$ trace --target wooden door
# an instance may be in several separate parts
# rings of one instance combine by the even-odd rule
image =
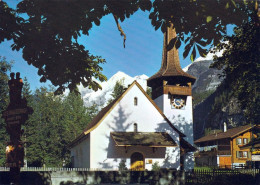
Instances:
[[[222,168],[231,168],[231,157],[227,156],[219,156],[219,166]]]
[[[131,157],[131,170],[140,171],[144,170],[145,169],[144,164],[145,164],[144,162],[144,158],[142,154],[138,152],[136,152],[132,154]]]

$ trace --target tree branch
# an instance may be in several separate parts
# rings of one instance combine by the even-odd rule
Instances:
[[[120,31],[120,35],[125,37],[124,38],[123,44],[124,48],[125,48],[126,35],[125,34],[118,21],[118,20],[117,16],[113,14],[113,16],[116,22],[118,30]]]

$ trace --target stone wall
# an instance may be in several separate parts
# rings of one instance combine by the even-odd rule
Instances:
[[[184,172],[173,170],[162,170],[158,171],[82,171],[84,172],[78,171],[62,171],[40,172],[21,172],[21,185],[74,185],[97,184],[107,185],[114,184],[130,184],[157,185],[184,185],[185,183]],[[9,172],[0,172],[0,185],[10,184],[9,178],[10,180]]]

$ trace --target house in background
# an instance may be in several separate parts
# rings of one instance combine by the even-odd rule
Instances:
[[[114,169],[118,168],[120,162],[125,161],[127,169],[137,170],[152,169],[152,165],[157,162],[161,168],[190,169],[194,168],[193,145],[193,125],[192,102],[192,89],[191,85],[195,82],[195,78],[183,71],[180,66],[178,52],[175,47],[170,48],[168,47],[171,40],[177,36],[175,31],[172,27],[167,29],[164,38],[162,65],[160,70],[154,75],[148,79],[147,83],[152,89],[152,97],[151,99],[136,81],[131,84],[123,94],[103,109],[99,113],[87,126],[83,133],[72,142],[70,146],[73,167],[97,168],[102,169]]]
[[[195,159],[196,165],[201,166],[215,166],[229,168],[244,165],[246,164],[246,161],[251,161],[251,152],[249,148],[242,148],[240,147],[249,143],[252,137],[252,129],[256,126],[246,125],[227,130],[225,125],[224,128],[224,132],[217,133],[208,135],[203,137],[199,139],[194,142],[199,148],[199,152],[195,155]],[[253,136],[256,137],[256,135]]]
[[[255,138],[252,140],[247,144],[240,146],[241,149],[248,149],[250,150],[252,155],[251,156],[251,160],[252,161],[248,162],[248,166],[252,168],[255,168],[260,169],[260,138],[258,137],[259,138]],[[260,126],[258,125],[253,129],[253,133],[260,133]]]

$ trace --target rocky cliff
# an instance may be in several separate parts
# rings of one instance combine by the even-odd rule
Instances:
[[[210,68],[210,64],[213,62],[212,59],[205,60],[201,59],[196,61],[189,66],[187,66],[185,70],[190,74],[196,77],[197,79],[193,86],[193,102],[194,110],[193,114],[194,122],[194,139],[198,139],[204,135],[206,129],[211,129],[209,130],[218,129],[223,130],[223,125],[225,121],[227,124],[228,128],[236,127],[240,125],[246,124],[245,118],[237,100],[229,89],[226,89],[224,84],[222,84],[224,78],[219,78],[219,76],[223,71]]]

